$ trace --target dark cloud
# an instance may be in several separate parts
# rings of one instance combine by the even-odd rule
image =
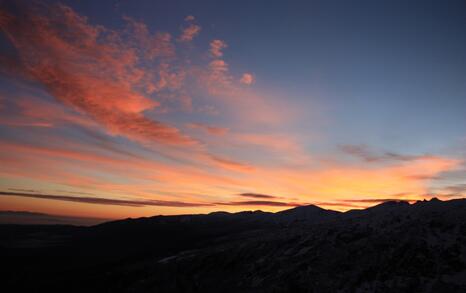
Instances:
[[[273,199],[278,197],[270,195],[265,194],[251,193],[242,193],[238,196],[253,198],[264,199]]]
[[[343,153],[351,155],[363,160],[367,162],[373,162],[378,160],[378,157],[373,154],[368,148],[367,146],[361,145],[341,145],[337,147],[343,152]]]
[[[398,161],[411,161],[429,156],[426,155],[420,156],[404,155],[392,152],[387,152],[377,153],[372,150],[366,145],[339,145],[338,147],[342,152],[367,162],[375,162]]]
[[[425,156],[420,156],[404,155],[391,152],[386,152],[382,154],[381,158],[384,159],[389,159],[399,161],[410,161],[421,158],[422,157],[427,157]]]
[[[438,191],[438,195],[444,197],[459,197],[466,196],[466,184],[464,183],[460,183],[462,184],[457,184],[443,187],[439,193]]]
[[[462,183],[464,184],[459,184],[453,185],[446,187],[446,189],[452,192],[457,193],[462,193],[466,192],[466,184]]]
[[[173,201],[149,200],[129,200],[111,199],[99,197],[81,196],[56,195],[37,193],[15,192],[10,192],[0,191],[0,196],[14,196],[34,198],[54,200],[76,202],[82,203],[97,204],[106,205],[129,206],[133,207],[154,206],[177,207],[191,207],[212,206],[212,204],[204,203],[196,203]]]

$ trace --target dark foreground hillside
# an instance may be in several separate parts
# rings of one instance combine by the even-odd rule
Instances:
[[[434,199],[410,205],[403,202],[388,202],[368,209],[341,213],[321,209],[314,206],[301,207],[278,213],[248,212],[232,214],[219,212],[205,215],[155,217],[111,222],[91,227],[0,225],[0,250],[2,285],[10,292],[257,292],[466,292],[466,200],[439,201]]]

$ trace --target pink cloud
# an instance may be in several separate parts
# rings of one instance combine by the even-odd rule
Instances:
[[[227,47],[227,45],[224,41],[220,40],[216,39],[218,40],[213,40],[210,44],[210,52],[214,58],[219,58],[223,56],[223,54],[222,50]]]
[[[196,143],[175,128],[146,117],[143,112],[157,107],[159,103],[145,96],[144,89],[150,76],[138,62],[141,56],[136,49],[122,40],[122,36],[117,32],[89,24],[86,18],[78,15],[70,8],[62,5],[56,5],[45,11],[35,8],[20,16],[12,16],[3,11],[0,20],[0,27],[17,50],[20,58],[20,66],[29,77],[39,83],[60,102],[71,107],[79,112],[84,113],[103,126],[112,134],[125,136],[131,139],[173,144],[191,144]],[[147,40],[150,50],[145,50],[143,54],[153,58],[167,54],[165,46],[169,38],[156,36],[151,39],[146,38],[148,33],[144,25],[132,23],[137,36]],[[162,70],[160,79],[167,84],[176,83],[171,76]],[[161,43],[161,49],[154,45]]]
[[[310,156],[306,152],[298,140],[290,134],[272,134],[250,133],[230,133],[229,137],[231,145],[238,145],[239,148],[256,147],[263,153],[267,153],[273,157],[273,159],[284,161],[290,163],[303,165],[311,160]]]
[[[62,105],[41,99],[28,96],[15,96],[13,100],[11,97],[11,105],[18,107],[18,111],[3,111],[0,120],[0,124],[16,127],[57,127],[68,123],[75,124],[87,127],[97,127],[98,125],[93,120],[86,116]]]
[[[202,28],[198,25],[194,24],[190,24],[190,25],[182,30],[182,34],[180,36],[178,40],[182,42],[189,42],[193,40],[195,36],[196,36],[200,33],[201,29]]]
[[[137,21],[129,17],[124,17],[128,25],[125,32],[129,38],[131,38],[135,43],[137,49],[141,51],[142,55],[150,60],[155,58],[166,57],[175,57],[175,47],[171,41],[172,37],[169,33],[163,32],[157,32],[152,35],[149,30],[146,24]]]
[[[213,95],[222,95],[225,90],[229,91],[232,84],[232,78],[229,73],[229,67],[227,63],[223,60],[219,59],[215,59],[209,63],[209,70],[207,74],[207,90]]]
[[[250,73],[244,73],[241,78],[240,81],[240,83],[247,85],[250,85],[254,83],[255,81],[255,76]]]
[[[230,169],[236,171],[245,172],[253,171],[254,167],[244,163],[242,163],[225,158],[217,157],[219,156],[212,156],[214,155],[210,156],[212,160],[218,164],[223,168],[225,168]]]
[[[8,118],[3,117],[1,118],[0,119],[0,124],[7,125],[13,127],[42,127],[47,128],[55,126],[51,123],[47,122],[42,122],[30,121],[18,119]]]

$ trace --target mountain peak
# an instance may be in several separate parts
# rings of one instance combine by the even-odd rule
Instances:
[[[324,221],[328,220],[332,218],[336,215],[340,213],[336,211],[324,209],[315,205],[306,205],[304,206],[300,206],[290,209],[278,212],[275,214],[279,221],[288,223],[293,222],[300,221],[298,222],[307,221],[312,223]]]
[[[322,211],[326,210],[316,205],[311,204],[309,205],[305,205],[299,206],[289,209],[278,212],[276,213],[289,213],[301,211]]]

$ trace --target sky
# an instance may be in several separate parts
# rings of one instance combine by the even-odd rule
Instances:
[[[84,1],[0,1],[0,210],[30,211],[63,215],[114,218],[246,210],[276,211],[309,204],[340,211],[371,206],[389,200],[454,199],[466,196],[466,1],[152,1]]]

